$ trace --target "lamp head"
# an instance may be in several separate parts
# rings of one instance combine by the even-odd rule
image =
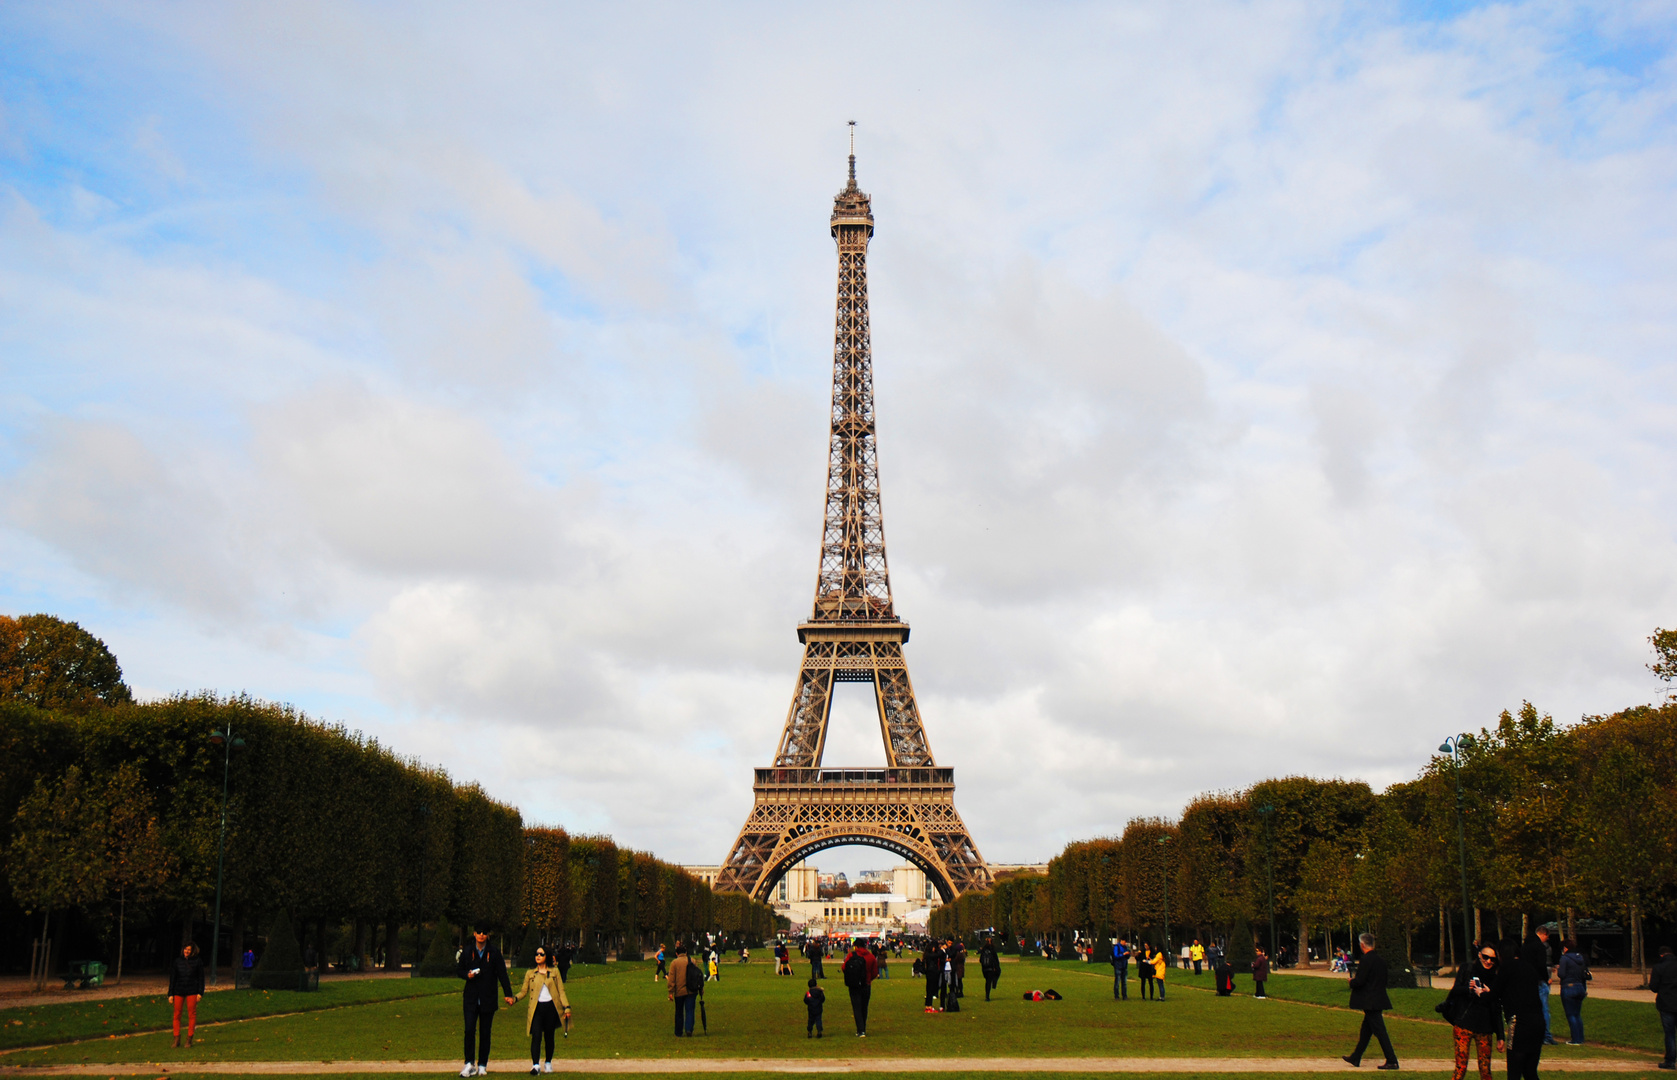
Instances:
[[[1448,755],[1454,753],[1454,740],[1447,737],[1443,744],[1440,745],[1439,752]]]

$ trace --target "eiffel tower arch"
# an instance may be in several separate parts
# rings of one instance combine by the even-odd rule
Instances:
[[[920,716],[904,654],[911,628],[893,612],[879,486],[865,254],[874,229],[870,197],[856,186],[853,124],[848,183],[835,198],[830,227],[839,252],[828,476],[818,577],[812,617],[797,628],[804,655],[773,766],[755,769],[753,807],[714,883],[717,890],[744,892],[761,901],[791,866],[817,851],[846,844],[870,845],[892,851],[922,869],[946,901],[991,883],[991,873],[954,806],[954,769],[936,765]],[[822,758],[836,682],[870,682],[887,759],[884,768],[823,767]]]

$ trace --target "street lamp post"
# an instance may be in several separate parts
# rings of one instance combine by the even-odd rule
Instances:
[[[245,746],[245,740],[233,735],[232,726],[229,720],[224,729],[213,732],[209,737],[209,743],[224,749],[224,777],[220,829],[216,894],[212,927],[212,952],[210,964],[210,985],[218,985],[219,930],[224,878],[225,844],[227,825],[227,808],[229,792],[231,753]]]
[[[1470,926],[1470,903],[1467,879],[1465,848],[1465,820],[1463,796],[1460,775],[1460,756],[1462,739],[1469,737],[1463,734],[1445,740],[1438,750],[1450,756],[1455,786],[1456,810],[1458,825],[1458,844],[1462,898],[1462,914],[1464,949],[1458,964],[1467,963],[1473,951],[1472,936]]]
[[[1270,933],[1269,938],[1269,955],[1273,964],[1276,960],[1277,936],[1273,897],[1273,818],[1274,808],[1272,804],[1266,804],[1258,808],[1258,813],[1264,821],[1266,837],[1266,884]]]
[[[1166,835],[1160,837],[1156,843],[1165,848],[1165,854],[1163,872],[1163,912],[1164,934],[1164,949],[1167,967],[1171,962],[1170,937],[1168,899],[1168,875],[1169,871],[1168,852],[1168,844],[1170,837]]]

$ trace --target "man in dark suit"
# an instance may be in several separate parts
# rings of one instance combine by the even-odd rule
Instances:
[[[1350,981],[1350,1008],[1364,1012],[1356,1050],[1341,1060],[1358,1067],[1371,1038],[1377,1038],[1387,1060],[1377,1068],[1384,1070],[1397,1070],[1399,1065],[1383,1020],[1383,1011],[1393,1008],[1387,990],[1388,968],[1385,959],[1376,952],[1374,935],[1364,932],[1359,938],[1361,954],[1356,971]]]
[[[479,925],[474,932],[474,944],[461,951],[457,964],[457,976],[465,981],[463,997],[464,1029],[464,1066],[459,1075],[463,1077],[486,1074],[490,1053],[492,1024],[502,996],[508,1005],[515,1002],[506,966],[499,950],[489,944],[487,929]],[[497,981],[502,991],[501,996],[495,993]],[[476,1047],[474,1064],[474,1042]]]

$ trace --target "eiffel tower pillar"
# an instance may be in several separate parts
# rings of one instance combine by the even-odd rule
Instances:
[[[791,865],[822,849],[850,843],[889,849],[922,869],[946,901],[992,882],[989,870],[955,808],[953,769],[936,766],[923,726],[903,653],[911,628],[895,615],[890,589],[879,488],[865,254],[874,229],[870,197],[856,186],[853,124],[848,183],[835,198],[830,227],[839,251],[828,475],[820,563],[812,617],[797,628],[805,653],[773,766],[755,770],[753,807],[714,884],[719,891],[740,891],[762,901]],[[823,767],[822,760],[835,682],[871,682],[887,760],[884,768]]]

